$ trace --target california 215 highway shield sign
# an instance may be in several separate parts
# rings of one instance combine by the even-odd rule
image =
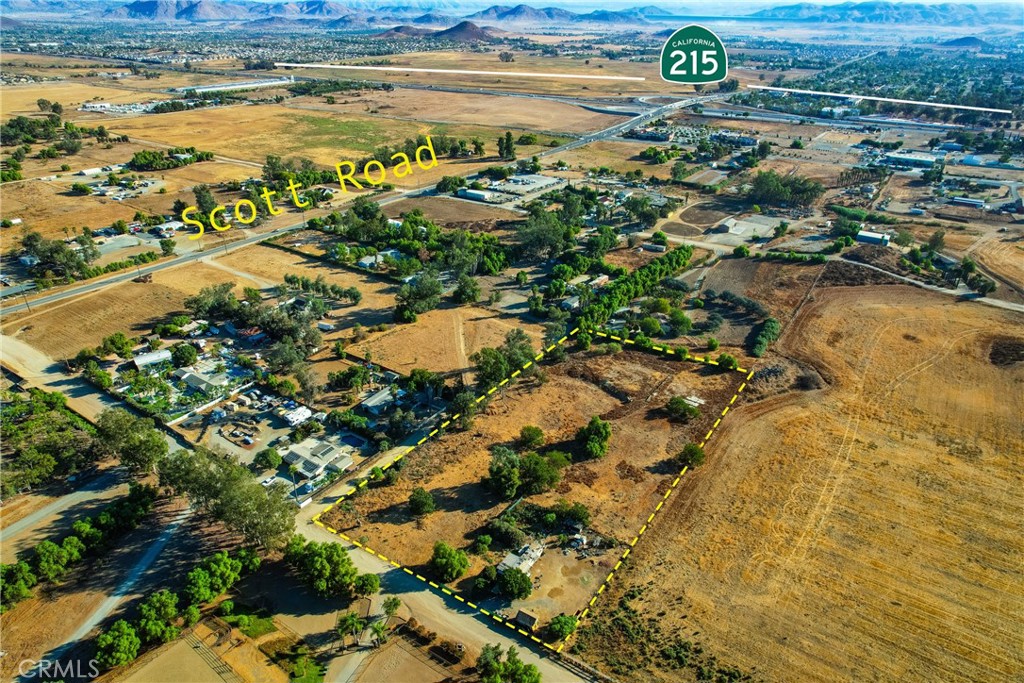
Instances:
[[[717,35],[708,29],[698,25],[689,25],[678,30],[667,40],[662,50],[660,64],[662,78],[666,81],[688,84],[707,84],[720,82],[726,79],[728,67],[728,61],[725,47]]]

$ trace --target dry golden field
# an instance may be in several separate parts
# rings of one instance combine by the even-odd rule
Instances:
[[[303,110],[277,105],[248,105],[156,115],[119,120],[110,124],[111,129],[134,138],[181,146],[195,145],[229,157],[262,163],[268,155],[309,158],[320,164],[331,167],[340,161],[361,158],[379,145],[397,145],[420,134],[446,134],[468,139],[480,136],[494,152],[495,140],[506,128],[465,125],[433,124],[355,114],[336,115],[318,110]],[[416,183],[423,174],[414,172],[405,180]],[[531,148],[523,148],[521,155],[531,153]],[[441,161],[440,168],[450,164]]]
[[[692,86],[663,82],[658,73],[657,64],[608,59],[603,57],[580,58],[566,57],[545,57],[514,50],[515,62],[508,64],[500,62],[497,53],[474,53],[458,51],[394,54],[387,57],[393,67],[431,68],[580,75],[641,77],[644,81],[621,81],[566,78],[530,78],[507,76],[446,74],[445,85],[588,97],[659,93],[686,95],[693,93]],[[396,71],[380,72],[379,77],[394,83],[434,83],[437,75]],[[744,83],[757,83],[760,73],[770,82],[779,73],[771,71],[754,72],[743,70],[735,70],[729,74]],[[333,70],[328,72],[338,78],[365,77],[366,73],[352,70]],[[294,69],[296,75],[324,77],[324,69]],[[797,78],[814,72],[794,68],[787,72],[787,78]],[[358,64],[361,60],[352,60],[351,64]]]
[[[405,89],[397,89],[389,92],[371,91],[354,96],[346,93],[335,94],[337,103],[333,105],[324,104],[323,97],[303,97],[290,100],[286,105],[295,108],[312,106],[321,110],[349,115],[373,114],[379,117],[441,123],[457,123],[477,126],[483,123],[517,129],[574,133],[604,129],[626,118],[591,111],[565,103],[515,97],[497,97],[488,95]]]
[[[587,660],[621,669],[655,656],[658,645],[678,636],[694,640],[722,661],[769,681],[879,680],[932,681],[1016,680],[1024,668],[1020,639],[1024,607],[1020,521],[1024,515],[1021,415],[1024,411],[1024,366],[1008,356],[1024,352],[1021,316],[902,286],[817,288],[785,332],[776,353],[753,367],[800,365],[824,377],[825,389],[796,391],[755,378],[746,397],[709,444],[709,462],[686,479],[683,490],[631,558],[632,565],[598,605],[594,618],[608,630],[588,640]],[[632,643],[610,624],[617,602],[630,591],[632,609],[663,614],[643,644]],[[644,680],[674,680],[672,673],[647,668]]]
[[[5,85],[2,98],[0,98],[0,113],[5,119],[17,115],[40,114],[36,101],[41,98],[60,103],[64,106],[64,117],[71,120],[77,120],[82,113],[76,111],[83,103],[93,101],[104,101],[118,104],[169,99],[171,94],[146,91],[142,92],[111,85],[111,81],[101,81],[97,82],[81,79],[67,81]],[[103,122],[92,121],[90,125]]]
[[[98,345],[102,338],[118,331],[134,336],[151,331],[153,325],[178,312],[184,312],[184,299],[198,292],[202,287],[230,281],[237,283],[239,296],[244,286],[260,286],[259,282],[199,262],[155,272],[150,284],[126,282],[49,306],[38,312],[21,312],[3,317],[3,334],[16,337],[55,359],[73,357],[81,348]]]

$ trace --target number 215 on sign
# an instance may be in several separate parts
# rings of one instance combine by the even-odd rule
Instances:
[[[711,76],[718,70],[717,52],[713,50],[699,50],[701,68],[698,68],[698,49],[687,52],[680,50],[674,50],[669,55],[677,60],[672,66],[669,72],[673,75],[685,76],[689,75],[702,76]],[[692,66],[687,67],[687,57],[691,58]]]

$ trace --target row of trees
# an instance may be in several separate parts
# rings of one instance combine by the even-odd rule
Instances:
[[[499,157],[503,160],[515,160],[516,158],[515,142],[512,134],[510,131],[506,131],[504,136],[497,138],[497,144]]]
[[[180,595],[165,589],[152,594],[140,605],[138,618],[134,621],[120,619],[97,637],[96,663],[102,669],[109,669],[127,664],[136,659],[143,646],[170,642],[180,635],[180,626],[193,626],[201,617],[200,607],[214,600],[232,588],[243,575],[255,571],[260,565],[260,557],[251,550],[241,549],[233,557],[226,552],[219,552],[201,561],[187,576],[184,596],[189,602],[184,609],[179,608]]]
[[[773,170],[758,172],[754,178],[748,197],[752,202],[760,205],[779,206],[784,205],[809,206],[824,193],[824,186],[820,183],[799,175],[781,176]]]
[[[306,276],[286,273],[283,277],[285,285],[305,293],[309,292],[340,300],[346,300],[356,305],[362,301],[362,293],[354,286],[346,288],[336,284],[328,283],[322,274],[312,279]]]
[[[131,483],[128,495],[107,506],[97,515],[76,520],[72,526],[73,533],[63,539],[60,544],[47,540],[36,545],[31,560],[0,566],[0,612],[6,611],[18,602],[31,596],[31,589],[39,582],[57,582],[64,577],[69,569],[89,555],[98,555],[110,548],[115,540],[138,526],[150,511],[157,496],[157,490],[153,487]]]
[[[534,360],[536,353],[529,338],[522,329],[517,328],[507,333],[505,340],[501,347],[495,348],[486,347],[471,356],[470,360],[475,364],[477,387],[482,390],[486,390],[495,385],[502,380],[510,376],[512,372],[522,369],[525,364]],[[530,375],[530,368],[523,373]]]
[[[68,281],[75,279],[86,279],[152,262],[161,256],[157,252],[149,251],[131,256],[126,259],[109,263],[103,266],[94,266],[90,265],[101,255],[89,228],[83,228],[81,233],[75,237],[76,248],[73,248],[63,240],[44,238],[40,233],[33,231],[26,233],[22,239],[22,247],[26,253],[38,259],[38,263],[30,268],[37,277],[37,284],[49,286],[48,282],[59,275]]]
[[[359,574],[347,552],[340,544],[335,542],[323,543],[308,541],[298,535],[293,535],[285,549],[285,558],[304,582],[321,597],[347,597],[372,595],[380,590],[380,578],[376,573]]]
[[[602,289],[599,297],[591,301],[582,311],[579,318],[580,328],[600,327],[611,317],[614,312],[636,299],[646,295],[666,278],[678,272],[687,266],[692,255],[692,248],[687,245],[681,245],[643,266],[630,274],[619,277]]]
[[[196,162],[212,160],[215,155],[211,152],[198,150],[194,147],[175,147],[165,151],[149,150],[144,150],[134,153],[133,157],[127,164],[128,168],[137,171],[155,171],[166,170],[183,166]],[[189,158],[176,158],[175,155],[187,155]],[[201,213],[209,214],[201,208]]]
[[[279,548],[287,543],[295,529],[294,506],[290,500],[287,484],[280,483],[265,487],[253,478],[248,469],[228,459],[225,455],[197,446],[194,451],[179,450],[160,460],[156,465],[161,485],[169,487],[175,494],[186,496],[194,507],[222,522],[227,528],[240,534],[249,542],[265,548]]]

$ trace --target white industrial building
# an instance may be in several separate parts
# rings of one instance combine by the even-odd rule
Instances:
[[[890,236],[887,234],[864,230],[860,230],[857,234],[855,239],[858,242],[883,246],[888,246],[890,241]]]
[[[295,82],[293,77],[270,79],[218,84],[203,86],[181,87],[172,89],[171,92],[185,93],[191,91],[198,93],[218,92],[240,90],[256,89],[287,86]]]
[[[919,168],[932,168],[936,162],[936,157],[930,154],[909,152],[893,152],[886,154],[884,158],[887,163],[899,166],[903,166]]]

